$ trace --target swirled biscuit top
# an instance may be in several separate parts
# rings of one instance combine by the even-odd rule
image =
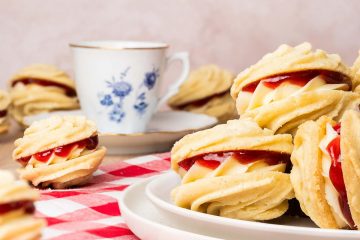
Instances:
[[[25,130],[23,137],[16,140],[15,143],[16,148],[13,152],[13,158],[18,159],[22,157],[26,157],[36,153],[85,139],[97,133],[97,129],[95,123],[86,119],[84,116],[54,116],[46,119],[34,122],[30,127]]]
[[[312,52],[312,45],[306,42],[294,47],[286,45],[282,45],[275,51],[266,55],[254,65],[251,66],[238,74],[231,88],[231,95],[235,100],[243,87],[251,83],[267,77],[283,73],[296,72],[310,70],[326,70],[340,73],[346,76],[350,79],[353,77],[350,69],[344,65],[339,55],[335,54],[329,54],[324,51],[318,49]]]
[[[55,67],[55,66],[43,64],[35,64],[26,67],[18,71],[10,80],[11,84],[12,83],[18,80],[25,79],[38,79],[55,82],[61,84],[62,84],[73,89],[75,89],[75,84],[73,80],[63,71]]]
[[[37,190],[33,189],[24,181],[19,180],[15,180],[14,176],[9,172],[8,171],[0,170],[0,204],[9,203],[26,200],[33,201],[37,200],[40,196]]]
[[[201,99],[227,91],[231,86],[233,82],[234,76],[233,74],[226,70],[222,69],[215,65],[206,65],[190,73],[189,78],[181,86],[178,93],[171,98],[168,102],[169,105],[173,107],[181,106]]]
[[[1,90],[0,91],[0,110],[3,110],[7,108],[10,103],[10,97],[5,91]]]
[[[218,125],[212,128],[187,135],[177,142],[172,149],[171,154],[171,165],[176,172],[179,168],[178,163],[183,160],[191,157],[207,153],[240,150],[261,150],[291,154],[293,148],[292,141],[292,136],[289,134],[280,134],[274,135],[274,131],[267,129],[261,129],[255,122],[245,119],[240,120],[231,120],[224,124]]]

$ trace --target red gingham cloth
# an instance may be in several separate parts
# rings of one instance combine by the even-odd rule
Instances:
[[[41,192],[41,200],[36,202],[37,214],[38,217],[43,217],[47,220],[48,225],[43,232],[43,239],[60,240],[73,240],[112,239],[131,240],[138,239],[128,228],[121,216],[121,210],[118,205],[118,201],[126,187],[140,180],[160,173],[169,169],[170,165],[170,153],[149,155],[102,166],[95,172],[94,176],[89,184],[80,188],[65,190],[45,190]]]

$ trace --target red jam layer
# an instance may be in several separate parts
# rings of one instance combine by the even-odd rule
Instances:
[[[23,200],[25,201],[19,201],[10,203],[0,204],[0,214],[5,214],[11,211],[19,210],[20,209],[24,209],[25,213],[31,214],[35,212],[35,208],[33,202],[28,200]]]
[[[12,86],[13,88],[16,84],[21,82],[22,83],[25,85],[30,84],[35,84],[47,87],[48,86],[53,86],[58,87],[64,89],[67,96],[71,97],[75,97],[76,95],[76,91],[72,88],[66,85],[59,83],[47,80],[41,79],[27,78],[25,79],[20,79],[13,82],[12,81]]]
[[[310,80],[320,75],[328,84],[332,84],[345,83],[349,85],[349,90],[351,87],[351,82],[348,77],[343,74],[336,72],[325,70],[308,70],[304,71],[288,73],[275,75],[261,79],[255,82],[250,83],[242,88],[242,91],[249,92],[253,93],[256,89],[259,83],[262,82],[267,88],[275,89],[280,86],[284,82],[289,82],[292,84],[297,85],[302,87],[306,85]]]
[[[350,208],[348,202],[347,194],[342,171],[341,160],[340,137],[341,127],[340,123],[333,126],[333,129],[339,134],[336,138],[332,140],[326,148],[331,158],[332,163],[329,170],[329,176],[332,183],[336,190],[339,194],[339,200],[338,198],[339,203],[342,213],[352,229],[356,229],[356,227],[351,214]]]
[[[178,165],[182,168],[187,171],[191,168],[193,164],[197,163],[203,166],[208,168],[213,169],[217,168],[221,163],[231,156],[242,164],[246,164],[254,162],[260,160],[264,160],[267,164],[271,165],[275,165],[281,163],[290,163],[290,155],[285,153],[276,152],[261,150],[237,150],[235,151],[208,153],[188,158],[179,162]]]
[[[211,95],[207,97],[194,101],[190,102],[177,106],[178,109],[183,109],[187,106],[192,105],[190,106],[200,107],[204,105],[210,100],[213,98],[218,97],[220,97],[226,95],[229,91],[228,89],[227,91],[216,94]]]
[[[92,150],[96,148],[98,144],[98,136],[96,135],[85,139],[72,143],[47,150],[34,154],[30,156],[24,157],[17,159],[17,161],[23,165],[26,165],[29,160],[30,160],[32,156],[37,160],[41,162],[47,162],[53,153],[54,155],[61,157],[67,157],[70,153],[75,147],[81,148],[85,148],[89,150]]]
[[[0,111],[0,118],[5,117],[7,114],[7,110],[4,110]]]

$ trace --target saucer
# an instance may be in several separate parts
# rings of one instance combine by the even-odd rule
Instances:
[[[217,122],[216,118],[207,115],[182,111],[165,111],[155,113],[149,124],[146,132],[139,133],[123,134],[99,133],[99,141],[108,149],[107,154],[113,155],[126,154],[139,154],[161,152],[170,150],[173,144],[187,134],[214,126]],[[84,115],[81,110],[74,110],[72,111],[59,111],[48,113],[43,113],[25,117],[24,122],[26,125],[30,125],[35,121],[40,120],[55,115]]]

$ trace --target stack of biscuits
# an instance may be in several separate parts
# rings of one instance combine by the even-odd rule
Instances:
[[[182,177],[181,184],[172,190],[172,199],[176,205],[196,211],[232,218],[259,221],[274,219],[286,213],[289,207],[289,200],[296,198],[304,214],[308,215],[320,228],[335,228],[358,229],[360,222],[360,193],[357,188],[360,184],[360,135],[360,94],[360,56],[351,68],[344,64],[339,55],[328,53],[322,50],[313,50],[309,43],[304,43],[294,47],[283,45],[273,52],[266,55],[255,64],[238,74],[232,84],[230,92],[240,118],[215,127],[188,135],[175,144],[171,152],[171,168]]]

